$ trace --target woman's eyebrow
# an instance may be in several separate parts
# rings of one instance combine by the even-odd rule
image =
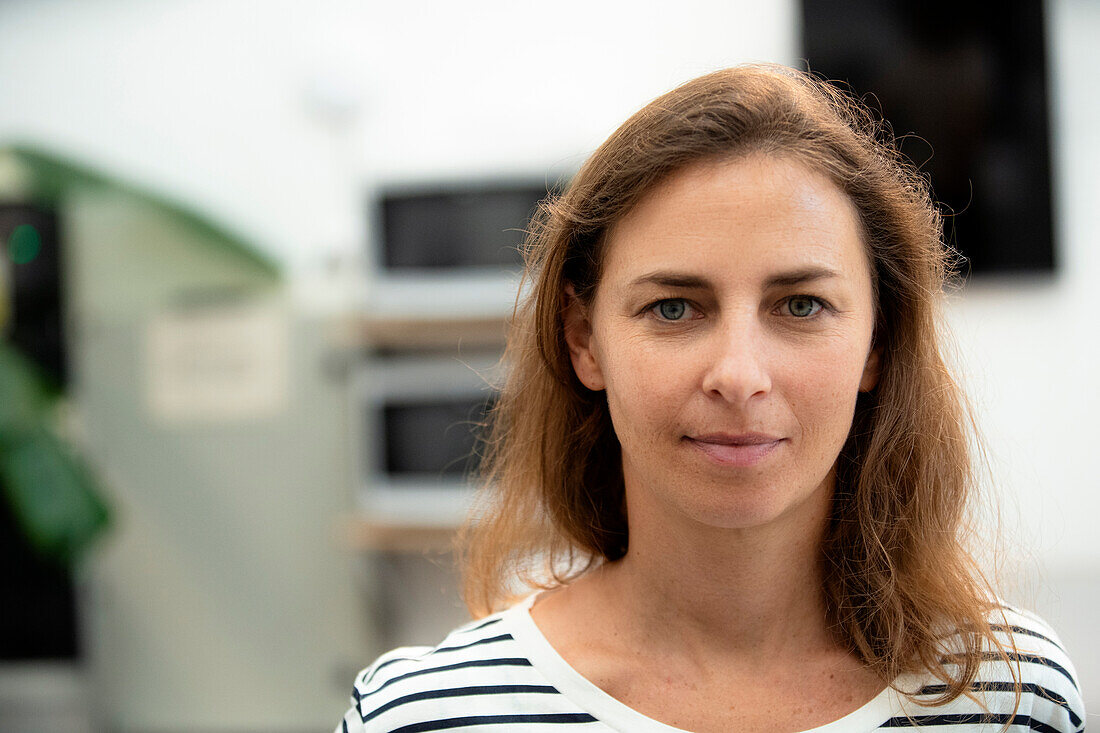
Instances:
[[[650,284],[654,284],[669,287],[696,289],[704,289],[712,287],[710,282],[706,278],[691,274],[666,271],[657,271],[638,277],[630,285],[635,286]]]
[[[765,284],[767,288],[782,286],[789,286],[816,280],[835,278],[842,278],[841,273],[825,267],[813,266],[788,272],[775,274],[767,279]]]
[[[657,271],[640,276],[631,283],[632,286],[654,284],[669,287],[696,289],[712,289],[713,285],[707,278],[697,275],[672,271]],[[764,284],[766,288],[795,285],[816,280],[836,278],[842,278],[841,273],[825,267],[812,266],[791,271],[778,273],[768,277]]]

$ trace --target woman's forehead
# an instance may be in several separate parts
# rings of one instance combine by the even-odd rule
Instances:
[[[846,195],[827,176],[791,159],[754,155],[733,160],[696,164],[673,175],[650,191],[609,232],[605,244],[603,275],[634,280],[651,271],[700,271],[698,275],[720,273],[755,279],[775,279],[781,273],[815,268],[835,271],[842,276],[859,277],[866,273],[868,266],[858,212]]]

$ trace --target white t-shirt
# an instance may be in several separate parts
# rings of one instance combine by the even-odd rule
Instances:
[[[658,722],[626,706],[584,678],[551,647],[529,614],[534,594],[517,606],[456,629],[437,647],[403,647],[387,653],[358,675],[352,692],[352,705],[335,733],[414,733],[445,730],[488,733],[514,731],[591,733],[613,731],[624,733],[685,733],[680,729]],[[1039,617],[1009,608],[1004,611],[1010,628],[998,627],[999,633],[1010,634],[1017,646],[1024,691],[1013,719],[1012,677],[1003,662],[985,662],[973,689],[986,702],[992,717],[978,704],[963,695],[947,705],[928,707],[910,702],[894,689],[919,690],[930,700],[944,691],[934,680],[913,676],[902,678],[859,709],[831,723],[812,729],[812,733],[844,733],[903,728],[959,733],[994,733],[1012,718],[1013,730],[1031,730],[1043,733],[1077,733],[1084,730],[1084,710],[1073,666],[1054,633]]]

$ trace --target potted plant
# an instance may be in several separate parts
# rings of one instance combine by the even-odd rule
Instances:
[[[39,553],[65,565],[72,565],[107,525],[109,516],[107,505],[90,470],[60,434],[58,423],[60,394],[30,361],[2,336],[10,317],[7,290],[0,266],[0,488],[27,540]]]

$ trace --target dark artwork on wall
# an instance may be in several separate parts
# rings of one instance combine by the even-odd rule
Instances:
[[[478,398],[456,399],[442,397],[431,401],[387,403],[383,411],[383,417],[386,473],[395,476],[419,475],[440,478],[444,476],[462,477],[469,475],[474,466],[482,427],[485,423],[493,401]]]
[[[61,306],[61,286],[62,268],[58,232],[58,220],[52,211],[28,204],[0,204],[0,241],[3,245],[4,264],[9,280],[7,287],[12,320],[7,329],[6,338],[27,357],[59,388],[64,388],[67,382],[67,363],[65,355]]]
[[[56,387],[65,388],[68,373],[62,326],[61,261],[57,219],[52,211],[21,203],[0,205],[0,264],[5,270],[5,307],[0,310],[10,313],[11,322],[6,325],[2,336],[32,362]],[[13,661],[76,658],[77,652],[76,602],[69,570],[37,554],[28,542],[7,501],[4,487],[0,485],[0,602],[0,661]]]
[[[381,266],[390,271],[438,271],[468,268],[506,268],[517,270],[523,265],[520,250],[529,218],[534,212],[538,201],[548,196],[548,188],[540,184],[499,182],[487,184],[444,185],[386,192],[380,200]]]
[[[812,72],[846,83],[889,120],[905,154],[932,178],[934,195],[944,211],[947,241],[969,258],[969,274],[1052,271],[1056,263],[1052,232],[1048,97],[1043,8],[1038,0],[987,5],[938,1],[916,3],[905,0],[802,0],[804,56]]]

